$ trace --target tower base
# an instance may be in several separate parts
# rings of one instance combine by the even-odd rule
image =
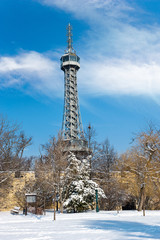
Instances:
[[[88,146],[88,142],[86,140],[78,139],[74,139],[70,140],[63,140],[64,142],[64,152],[70,152],[74,153],[77,158],[80,159],[86,158],[86,157],[90,155],[90,152]]]

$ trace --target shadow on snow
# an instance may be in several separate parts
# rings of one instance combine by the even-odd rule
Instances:
[[[86,222],[86,227],[90,229],[93,229],[111,231],[122,232],[129,237],[138,237],[144,239],[148,239],[146,238],[152,239],[150,238],[160,240],[160,226],[151,225],[147,225],[142,223],[132,222],[123,221],[105,220],[91,220]]]

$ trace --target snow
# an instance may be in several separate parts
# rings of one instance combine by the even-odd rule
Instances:
[[[155,239],[160,240],[160,211],[146,211],[146,215],[147,216],[143,217],[142,212],[132,211],[121,211],[119,214],[115,211],[109,211],[111,212],[103,211],[97,213],[94,211],[84,213],[68,214],[56,214],[56,221],[53,221],[53,212],[47,212],[46,216],[38,216],[30,214],[26,216],[21,214],[17,215],[12,215],[8,212],[0,212],[0,239],[3,240],[124,240],[128,239],[137,240],[148,240]]]

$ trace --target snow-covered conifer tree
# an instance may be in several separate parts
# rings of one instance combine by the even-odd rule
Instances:
[[[102,189],[100,188],[99,188],[98,184],[93,181],[89,179],[90,173],[90,166],[89,161],[88,159],[84,159],[81,161],[77,159],[75,155],[72,152],[69,156],[68,161],[69,159],[69,164],[66,170],[66,180],[64,189],[63,193],[64,199],[64,208],[69,212],[79,212],[94,208],[95,196],[95,190],[98,190],[98,193],[99,197],[105,197],[105,195]]]

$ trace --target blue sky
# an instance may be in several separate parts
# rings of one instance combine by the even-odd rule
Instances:
[[[78,85],[81,114],[84,130],[90,121],[97,133],[97,140],[102,143],[107,137],[119,153],[125,151],[130,145],[131,139],[134,133],[143,129],[151,121],[160,127],[160,16],[160,0],[145,0],[141,1],[135,0],[53,0],[0,0],[0,113],[8,117],[8,119],[20,123],[26,134],[33,136],[33,145],[26,150],[25,155],[39,155],[40,144],[47,142],[49,136],[56,135],[61,128],[63,109],[63,87],[64,81],[59,60],[66,48],[66,26],[70,22],[73,27],[73,44],[74,48],[81,59],[81,68],[78,73]]]

